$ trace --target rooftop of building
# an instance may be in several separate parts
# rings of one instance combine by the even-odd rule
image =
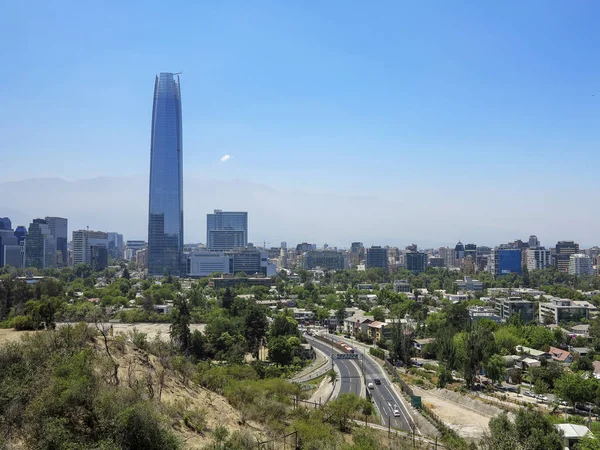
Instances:
[[[566,350],[554,347],[550,347],[549,352],[554,360],[563,362],[567,360],[571,355],[571,353]]]
[[[587,435],[591,431],[586,426],[582,425],[566,423],[561,424],[556,424],[555,427],[562,433],[565,438],[570,439],[578,439],[583,437]]]

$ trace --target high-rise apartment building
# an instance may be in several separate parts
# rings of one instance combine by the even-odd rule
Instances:
[[[526,266],[529,271],[533,270],[537,270],[544,269],[552,265],[552,254],[550,249],[546,249],[543,247],[539,247],[535,246],[537,247],[532,247],[525,250]]]
[[[212,250],[229,250],[240,247],[246,247],[248,244],[248,212],[234,212],[224,211],[216,209],[213,214],[207,214],[207,247]]]
[[[99,231],[83,230],[73,231],[73,265],[82,264],[90,264],[96,270],[101,270],[107,267],[108,263],[108,233]]]
[[[571,275],[575,275],[579,276],[584,275],[592,275],[594,272],[592,258],[584,254],[578,253],[570,256],[569,266],[568,273]]]
[[[424,271],[427,265],[427,254],[420,252],[406,252],[405,255],[405,261],[406,269],[414,273],[420,273]]]
[[[444,266],[450,268],[454,267],[455,255],[455,250],[449,247],[440,247],[439,250],[439,254],[441,258],[443,258],[444,262]]]
[[[54,238],[51,234],[49,224],[43,219],[34,219],[30,225],[25,243],[25,267],[33,267],[41,269],[56,267],[56,254],[54,242]]]
[[[68,262],[67,241],[68,243],[68,221],[66,218],[54,217],[46,217],[45,219],[50,229],[50,233],[54,239],[54,246],[56,250],[56,259],[57,257],[56,266],[59,267],[63,267],[67,266]]]
[[[183,157],[181,96],[179,75],[171,73],[160,73],[155,80],[154,99],[152,117],[148,234],[148,275],[162,275],[167,274],[180,275],[184,270],[183,251]]]
[[[375,268],[380,268],[388,271],[388,260],[387,249],[380,246],[372,246],[366,250],[366,269]]]
[[[555,249],[554,260],[554,264],[557,269],[562,272],[567,273],[569,272],[570,256],[574,254],[579,253],[579,245],[573,241],[559,241],[556,245]]]

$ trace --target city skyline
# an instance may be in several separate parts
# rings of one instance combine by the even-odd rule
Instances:
[[[573,220],[569,215],[549,216],[532,214],[513,221],[500,221],[500,204],[481,205],[476,220],[466,214],[461,221],[455,220],[448,224],[439,220],[445,205],[433,208],[428,205],[395,201],[383,201],[367,196],[329,196],[309,194],[297,191],[279,191],[268,186],[236,180],[228,181],[204,180],[189,176],[184,181],[186,192],[206,192],[206,197],[184,197],[186,243],[206,241],[206,215],[216,208],[227,210],[247,210],[252,217],[252,227],[248,241],[257,243],[268,242],[275,245],[281,241],[327,243],[332,246],[344,247],[355,241],[361,241],[368,245],[389,245],[403,247],[416,242],[421,248],[448,246],[454,247],[459,238],[466,244],[474,242],[480,245],[492,246],[537,235],[544,246],[552,246],[560,240],[574,240],[584,248],[600,245],[595,229],[586,221]],[[40,179],[14,183],[0,183],[0,190],[6,194],[5,199],[20,199],[7,208],[0,200],[0,214],[11,217],[14,226],[29,224],[33,218],[48,216],[61,216],[69,219],[69,238],[72,231],[87,228],[120,232],[127,239],[147,240],[148,174],[131,178],[100,178],[70,182],[54,179]],[[376,208],[383,219],[374,227],[367,217],[361,218],[361,209],[367,206]],[[407,220],[406,210],[418,213],[419,220]],[[320,214],[307,214],[315,204]],[[122,201],[119,205],[112,202],[117,197]]]
[[[352,4],[342,9],[328,3],[311,9],[294,2],[276,5],[194,5],[184,2],[175,11],[163,4],[149,9],[123,5],[119,16],[96,5],[73,5],[52,22],[46,21],[52,6],[42,4],[30,9],[16,3],[6,5],[6,14],[16,18],[1,31],[9,37],[25,35],[3,54],[6,67],[19,67],[27,77],[0,74],[2,157],[0,179],[7,181],[43,177],[83,179],[101,176],[147,176],[150,75],[164,69],[185,71],[186,176],[259,183],[281,192],[300,190],[310,195],[373,197],[383,207],[394,199],[424,222],[442,219],[454,229],[453,237],[489,228],[488,242],[505,239],[499,227],[518,228],[505,217],[534,216],[543,228],[550,220],[555,233],[593,244],[591,232],[587,235],[556,213],[557,205],[568,205],[586,214],[589,227],[600,219],[600,211],[587,205],[593,204],[596,185],[599,99],[595,77],[600,63],[592,56],[600,44],[594,21],[600,4],[466,3],[470,6],[382,3],[375,10]],[[328,205],[305,202],[302,220],[316,224]],[[18,210],[25,194],[19,192],[14,199],[0,199],[0,207]],[[351,226],[354,237],[365,236],[347,216],[340,216],[337,228]],[[112,211],[131,208],[119,195],[112,199]],[[464,214],[473,214],[484,223],[462,224]],[[411,241],[419,230],[401,228],[397,231]],[[216,201],[201,213],[234,206]],[[399,222],[406,214],[386,212],[385,220]],[[141,225],[124,234],[142,238]],[[521,230],[547,234],[526,222]],[[240,206],[258,218],[261,209]],[[133,23],[124,20],[130,13],[140,18]],[[332,240],[333,233],[324,233],[322,240]],[[391,228],[380,237],[389,240]]]

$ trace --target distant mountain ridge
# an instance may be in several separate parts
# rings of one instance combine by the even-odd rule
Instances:
[[[364,224],[357,214],[361,204],[372,207],[379,202],[374,198],[325,194],[310,194],[299,192],[281,191],[262,184],[236,179],[224,181],[187,177],[184,181],[184,234],[186,242],[205,242],[206,214],[216,209],[249,211],[250,242],[273,241],[271,245],[278,245],[281,240],[292,242],[305,240],[333,245],[348,246],[352,240],[361,240],[361,233],[372,234],[372,226]],[[138,176],[125,177],[101,177],[71,181],[58,178],[38,178],[0,183],[0,216],[10,216],[15,225],[28,225],[35,217],[56,216],[69,218],[69,232],[89,226],[93,230],[114,231],[124,234],[125,239],[147,239],[148,177]],[[385,203],[378,205],[383,209]]]

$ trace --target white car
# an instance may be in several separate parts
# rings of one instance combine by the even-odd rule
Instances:
[[[372,382],[369,382],[367,386],[369,389],[374,389],[375,386],[374,385]]]
[[[395,408],[393,411],[393,413],[394,417],[398,417],[400,416],[400,412],[398,408]]]

